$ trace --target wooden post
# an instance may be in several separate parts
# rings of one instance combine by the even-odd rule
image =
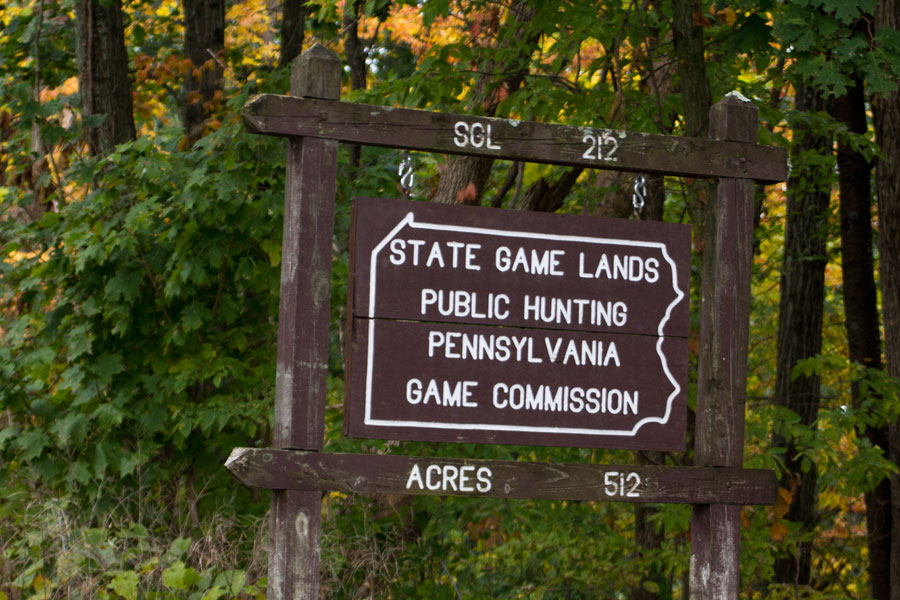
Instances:
[[[702,295],[695,447],[695,466],[740,467],[743,459],[745,406],[753,232],[754,182],[748,179],[721,178],[716,195],[707,205],[702,276]],[[739,582],[741,506],[694,505],[691,534],[691,598],[695,600],[738,599]],[[710,109],[710,137],[718,140],[755,142],[757,137],[757,109],[752,103],[733,92]]]
[[[284,222],[273,445],[279,449],[321,450],[323,446],[330,308],[330,287],[336,178],[337,144],[336,140],[290,137],[288,143]],[[268,598],[282,600],[318,599],[319,594],[319,544],[322,491],[275,490],[272,496],[268,582]],[[340,60],[318,43],[292,62],[291,95],[337,100],[340,94]]]

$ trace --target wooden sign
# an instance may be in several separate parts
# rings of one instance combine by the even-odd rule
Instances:
[[[345,431],[352,436],[411,440],[556,445],[664,450],[683,449],[685,440],[690,228],[680,225],[539,214],[389,200],[359,199],[354,204],[351,239],[351,274],[348,385],[345,406]]]
[[[745,504],[767,504],[778,491],[774,471],[759,469],[541,463],[521,461],[306,452],[270,449],[234,448],[226,464],[229,471],[245,485],[262,488],[337,491],[348,493],[390,493],[394,494],[586,501],[598,501]]]
[[[318,599],[322,491],[692,503],[690,593],[697,600],[738,599],[742,503],[774,503],[777,490],[773,471],[742,470],[754,184],[782,181],[787,177],[787,150],[756,145],[757,108],[733,91],[710,110],[710,140],[375,106],[340,102],[341,60],[318,43],[295,60],[291,80],[293,97],[265,95],[252,98],[241,111],[248,131],[289,138],[273,445],[271,449],[235,448],[226,466],[244,484],[273,490],[267,595],[287,600]],[[717,192],[707,200],[698,365],[694,467],[583,465],[322,453],[326,396],[330,278],[337,141],[416,150],[632,172],[718,178]],[[673,450],[684,446],[689,232],[684,226],[363,199],[355,205],[351,252],[350,329],[347,339],[345,429],[354,435],[405,439],[542,444]]]
[[[315,98],[301,98],[265,94],[252,97],[240,112],[248,131],[269,135],[323,138],[368,145],[453,154],[460,154],[643,173],[678,174],[695,177],[744,177],[771,183],[787,179],[787,152],[785,148],[761,146],[753,143],[672,136],[590,127],[583,127],[370,105]]]

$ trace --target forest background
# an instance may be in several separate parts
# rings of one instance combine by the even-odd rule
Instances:
[[[746,598],[900,598],[900,100],[900,3],[896,0],[627,0],[619,2],[488,0],[243,0],[7,0],[0,9],[0,527],[0,598],[261,598],[265,596],[269,492],[242,488],[221,466],[234,446],[266,446],[271,440],[285,164],[285,141],[246,134],[237,112],[253,93],[287,93],[290,60],[316,42],[342,56],[344,100],[656,133],[706,136],[709,105],[736,89],[760,110],[759,142],[789,148],[792,168],[788,183],[757,189],[745,466],[777,469],[780,488],[775,506],[743,508],[741,590]],[[323,596],[339,598],[688,598],[689,506],[355,496],[333,493],[323,498]],[[341,436],[342,332],[346,295],[349,201],[354,196],[399,196],[398,151],[341,146],[333,266],[326,450],[604,463],[691,464],[692,455],[350,440]],[[413,199],[629,218],[633,175],[416,153]],[[642,218],[693,224],[691,357],[696,371],[700,263],[709,189],[705,181],[651,177]]]

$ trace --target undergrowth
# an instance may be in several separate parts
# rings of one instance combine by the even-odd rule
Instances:
[[[70,496],[55,496],[42,489],[21,481],[5,485],[0,493],[0,600],[41,600],[78,598],[119,599],[154,598],[212,600],[236,598],[265,598],[266,551],[268,516],[235,515],[226,510],[201,511],[205,492],[189,497],[182,486],[153,490],[116,488],[115,497],[102,496],[86,506]]]

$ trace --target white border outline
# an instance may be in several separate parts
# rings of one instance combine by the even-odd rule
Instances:
[[[364,426],[415,427],[433,429],[462,429],[492,431],[634,437],[642,426],[649,423],[667,424],[674,399],[680,393],[681,388],[670,372],[662,349],[664,328],[674,308],[686,296],[678,286],[677,266],[669,255],[665,244],[658,242],[632,241],[606,238],[515,231],[463,226],[416,222],[414,212],[409,212],[371,252],[369,277],[368,338],[365,392],[365,407]],[[374,356],[375,305],[378,253],[405,227],[441,231],[454,231],[463,233],[583,243],[658,248],[672,269],[672,285],[677,297],[669,304],[657,330],[659,338],[656,345],[657,353],[661,360],[664,372],[674,389],[667,399],[666,410],[663,417],[647,417],[637,422],[631,431],[589,429],[565,427],[549,427],[495,424],[432,422],[422,421],[403,421],[376,419],[371,418],[373,364]]]

